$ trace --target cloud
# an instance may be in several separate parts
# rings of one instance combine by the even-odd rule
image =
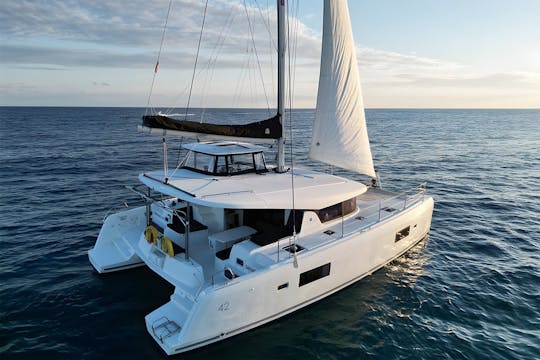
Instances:
[[[1,63],[19,66],[23,64],[70,66],[106,66],[143,67],[153,66],[159,49],[168,1],[156,1],[132,0],[129,6],[122,2],[84,1],[55,1],[39,2],[23,0],[2,4],[3,16],[0,22],[0,32],[4,39],[1,50]],[[270,63],[270,56],[274,56],[276,19],[275,10],[259,8],[257,4],[245,7],[239,2],[217,0],[209,3],[205,23],[200,55],[203,63],[214,60],[219,53],[223,62],[216,62],[217,66],[227,68],[241,65],[246,53],[253,52],[253,42],[260,62]],[[173,3],[163,46],[163,55],[160,65],[170,62],[171,66],[181,68],[193,64],[193,51],[196,47],[201,28],[204,2],[193,0],[182,0]],[[292,19],[297,29],[297,55],[303,58],[317,58],[320,50],[320,40],[317,35],[300,21]],[[270,34],[270,39],[262,34]],[[250,21],[245,20],[248,13]],[[189,49],[188,53],[181,49]],[[255,36],[252,41],[252,31]]]
[[[17,67],[33,67],[30,65],[53,65],[51,66],[33,66],[34,69],[49,70],[61,70],[70,67],[83,67],[87,66],[98,67],[129,67],[136,68],[151,67],[156,58],[148,53],[127,53],[120,50],[119,51],[104,49],[80,49],[72,48],[36,46],[28,45],[2,45],[0,49],[3,55],[0,59],[0,63],[8,65],[13,65]],[[189,54],[183,53],[174,54],[182,58]]]
[[[128,6],[121,2],[88,1],[82,2],[70,0],[66,1],[53,0],[44,2],[22,0],[18,1],[4,2],[2,6],[4,16],[0,24],[0,32],[6,35],[6,38],[46,38],[60,40],[91,42],[113,45],[151,44],[154,35],[159,32],[158,24],[162,24],[166,7],[166,1],[150,2],[138,0],[132,0]]]
[[[462,68],[462,65],[456,63],[425,57],[409,54],[403,54],[395,52],[386,51],[363,47],[358,47],[357,52],[360,66],[368,68],[374,68],[380,70],[402,71],[408,68],[436,70],[453,70]]]
[[[128,7],[124,2],[106,1],[62,1],[54,0],[43,2],[22,0],[2,3],[3,18],[0,22],[0,32],[8,39],[25,39],[32,38],[89,43],[105,46],[114,46],[158,49],[169,1],[163,0],[150,2],[145,0],[131,0]],[[241,3],[219,0],[209,2],[205,25],[205,36],[212,38],[221,35],[224,25],[231,30],[231,41],[248,38],[249,34],[246,23],[237,20],[244,17],[246,10],[255,23],[254,27],[261,28],[265,27],[272,28],[276,20],[273,11],[250,6],[245,9]],[[166,38],[179,45],[187,41],[197,39],[200,32],[205,3],[197,0],[179,0],[172,3]]]
[[[535,73],[515,72],[501,73],[477,75],[465,74],[449,74],[446,76],[425,76],[421,74],[404,74],[398,75],[399,78],[405,80],[408,84],[425,87],[452,87],[501,88],[524,87],[537,87],[540,79],[540,74]]]
[[[107,87],[111,86],[111,84],[107,82],[101,82],[93,81],[93,85],[96,86],[100,86]]]
[[[10,83],[0,84],[0,94],[12,94],[23,93],[27,91],[36,89],[36,87],[32,85],[27,84],[23,82],[14,82]]]
[[[0,17],[0,63],[3,69],[33,70],[46,72],[67,71],[74,77],[87,72],[88,68],[145,69],[151,72],[156,61],[169,0],[131,0],[128,5],[124,2],[93,0],[58,0],[40,1],[21,0],[2,2]],[[267,85],[275,80],[275,47],[276,14],[274,8],[259,8],[265,2],[252,0],[245,8],[242,1],[215,0],[209,1],[198,64],[199,74],[207,72],[213,97],[218,91],[234,93],[233,72],[248,68],[253,71],[249,76],[237,76],[238,83],[259,81],[259,63],[265,73],[264,80]],[[489,72],[482,68],[474,68],[464,63],[414,54],[406,54],[359,46],[357,50],[359,67],[366,94],[380,94],[381,102],[391,96],[398,97],[405,93],[431,93],[442,96],[446,90],[461,94],[470,89],[498,88],[507,91],[527,90],[534,95],[538,93],[540,74],[509,69],[495,69]],[[177,0],[173,2],[160,61],[159,79],[177,87],[184,74],[192,72],[205,2],[198,0]],[[294,44],[297,69],[298,98],[312,97],[316,92],[322,35],[298,19],[290,18],[295,30]],[[19,83],[21,72],[13,71],[0,90],[5,93],[30,91],[32,82]],[[86,79],[85,84],[92,83],[96,92],[105,90],[97,87],[111,86],[111,90],[127,82],[123,75],[107,74],[107,82]],[[164,75],[171,69],[185,71],[179,76]],[[251,32],[256,34],[254,41],[251,37]],[[255,41],[257,53],[252,49]],[[250,22],[245,21],[248,12]],[[218,74],[226,74],[220,80]]]
[[[536,108],[540,107],[540,73],[520,71],[513,69],[495,69],[499,71],[490,71],[467,64],[419,56],[415,54],[405,54],[361,47],[357,49],[360,72],[363,82],[365,105],[371,107],[415,107],[454,108],[458,107],[487,108],[513,107]]]
[[[55,66],[39,66],[27,64],[19,65],[17,65],[16,64],[11,66],[12,69],[28,70],[49,71],[64,71],[69,70],[68,68]],[[1,52],[3,48],[0,45],[0,50]],[[0,61],[1,64],[4,61]]]

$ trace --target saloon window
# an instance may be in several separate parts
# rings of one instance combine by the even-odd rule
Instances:
[[[183,161],[182,167],[190,169],[199,172],[207,174],[223,175],[224,176],[229,175],[242,174],[254,172],[263,172],[267,171],[263,153],[252,153],[228,155],[212,155],[190,151]]]
[[[262,152],[258,153],[253,154],[254,161],[255,165],[255,170],[258,172],[263,171],[267,171],[266,166],[263,154]]]
[[[322,223],[336,219],[351,213],[355,211],[356,207],[356,198],[352,198],[345,201],[317,211],[318,217]]]
[[[217,159],[216,169],[215,173],[219,175],[226,175],[227,173],[227,168],[226,157],[224,156],[218,156]]]
[[[184,162],[183,167],[206,173],[212,173],[214,169],[214,160],[216,158],[212,155],[204,154],[205,153],[189,152]]]
[[[231,174],[248,172],[251,170],[254,170],[254,165],[253,156],[250,152],[249,154],[243,154],[231,155],[227,156],[227,160],[229,168],[229,171]]]

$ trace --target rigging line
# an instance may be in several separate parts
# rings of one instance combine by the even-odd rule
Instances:
[[[231,8],[229,14],[225,23],[223,27],[220,31],[220,35],[213,48],[209,57],[209,59],[204,67],[198,70],[196,76],[199,76],[205,72],[210,74],[206,79],[203,85],[203,99],[201,103],[205,104],[207,97],[208,89],[210,81],[214,76],[217,61],[220,54],[221,54],[228,36],[230,27],[234,21],[236,14],[234,14],[234,8]],[[178,103],[180,97],[185,93],[186,93],[190,85],[187,85],[185,89],[176,97]],[[203,122],[203,118],[205,113],[204,110],[201,114],[201,122]],[[175,108],[171,107],[170,111]]]
[[[208,96],[209,88],[214,77],[217,62],[218,58],[222,52],[224,45],[229,33],[232,24],[235,17],[234,8],[231,7],[230,11],[228,15],[225,23],[220,31],[220,35],[211,53],[209,61],[207,63],[205,70],[208,74],[205,82],[203,88],[202,109],[200,122],[203,123],[206,112],[206,107]]]
[[[159,65],[159,61],[161,54],[165,36],[167,26],[170,12],[172,5],[172,0],[170,0],[169,3],[165,21],[164,26],[162,32],[161,40],[157,59],[156,64],[154,68],[154,72],[148,97],[147,102],[146,110],[145,111],[145,115],[148,115],[148,109],[150,105],[150,102],[153,89],[157,73]]]
[[[270,23],[268,15],[266,19],[265,18],[263,14],[262,9],[257,0],[254,0],[256,5],[257,5],[259,12],[259,14],[266,29],[269,35],[270,41],[271,44],[273,49],[277,51],[277,44],[275,43],[275,39],[273,38],[269,23]],[[267,1],[267,9],[269,7]],[[269,15],[269,11],[267,10],[267,14]]]
[[[212,71],[212,75],[215,68],[215,63],[217,62],[217,58],[222,49],[226,39],[225,35],[220,37],[220,38],[214,48],[211,56],[209,61],[207,62],[206,66],[198,71],[196,76],[198,76],[205,71],[209,71],[209,70],[213,65]],[[177,99],[172,102],[176,103],[179,102],[180,98],[187,92],[191,85],[187,85],[184,89],[173,98]],[[170,113],[177,107],[173,106],[166,110],[165,113]],[[232,23],[232,19],[225,24],[224,28],[230,28],[230,24]],[[226,33],[226,31],[222,30],[223,33]],[[207,87],[207,85],[204,86]],[[231,12],[232,14],[232,9]],[[230,18],[230,13],[229,16]],[[233,18],[234,20],[234,15]]]
[[[272,94],[277,94],[276,77],[274,65],[274,56],[276,56],[276,65],[277,63],[277,53],[278,55],[277,46],[272,44],[274,44],[274,37],[270,31],[269,41],[271,50],[269,56],[270,62],[271,78]],[[269,25],[270,23],[270,13],[271,12],[267,11],[267,21]],[[267,1],[267,10],[269,7],[268,0]],[[276,103],[276,107],[277,109],[277,105]]]
[[[241,85],[243,85],[243,81],[244,73],[246,67],[248,63],[246,58],[244,56],[244,60],[242,65],[239,70],[236,83],[235,85],[235,89],[233,94],[232,103],[232,108],[236,107],[239,102],[240,96],[241,98],[240,91]]]
[[[277,63],[277,53],[278,55],[277,45],[275,42],[276,36],[273,35],[270,24],[270,20],[271,12],[267,10],[270,8],[269,1],[271,0],[266,0],[267,17],[266,22],[268,24],[269,40],[269,49],[270,49],[269,53],[271,78],[272,94],[277,94],[276,81],[277,78],[275,73],[274,60],[274,55],[276,58],[276,65]],[[277,103],[276,106],[277,109]]]
[[[241,97],[240,90],[244,80],[246,70],[249,64],[249,58],[245,56],[244,62],[242,66],[238,75],[238,81],[236,82],[235,91],[234,91],[232,103],[233,107],[236,107],[239,103]],[[247,49],[245,53],[248,53]]]
[[[268,34],[269,45],[268,49],[269,49],[270,70],[271,74],[270,79],[271,77],[271,87],[272,93],[275,93],[276,91],[275,79],[273,54],[276,53],[277,55],[277,45],[275,41],[275,37],[272,33],[270,23],[270,11],[268,11],[269,7],[269,0],[267,0],[266,7],[266,17],[264,16],[263,11],[258,1],[259,0],[254,0],[258,8],[259,14],[266,29]],[[269,108],[268,110],[269,116],[271,116],[271,112]]]
[[[179,149],[178,151],[177,158],[177,162],[173,171],[169,177],[169,179],[173,178],[174,177],[176,173],[184,162],[185,157],[180,162],[180,157],[182,146],[182,142],[184,141],[184,137],[182,136],[180,139]]]
[[[178,168],[181,162],[180,159],[181,152],[182,148],[182,144],[184,140],[184,136],[180,137],[179,146],[177,155],[176,168]],[[174,171],[172,176],[171,174],[171,178],[174,175]],[[175,170],[176,172],[176,169]]]
[[[251,22],[247,8],[246,1],[244,0],[244,8],[245,10],[250,32],[254,51],[258,66],[259,73],[265,98],[267,105],[268,110],[270,110],[270,107],[267,94],[262,71],[261,65],[259,59],[257,50],[254,38],[253,30]]]
[[[187,93],[189,86],[190,85],[186,85],[183,90],[173,97],[176,100],[173,100],[173,103],[175,103],[179,102],[179,99]],[[166,111],[164,111],[165,114],[169,115],[173,113],[173,110],[177,109],[177,107],[173,105],[174,106],[169,107]],[[178,115],[180,115],[179,113]]]
[[[208,72],[211,68],[212,75],[210,76],[213,77],[213,73],[215,69],[215,65],[217,61],[217,58],[222,49],[225,42],[225,36],[221,36],[214,48],[212,54],[205,67],[201,69],[197,72],[196,76],[198,76],[206,71]],[[180,101],[179,100],[187,91],[191,87],[188,84],[179,94],[175,96],[175,103]],[[172,112],[175,108],[175,106],[172,106],[165,112],[168,113]],[[205,83],[203,92],[207,91],[208,85]],[[230,27],[231,20],[224,27]],[[218,50],[215,49],[218,48]]]
[[[298,35],[299,19],[298,14],[299,16],[299,1],[296,1],[296,6],[294,14],[294,20],[295,18],[293,31],[294,37],[293,45],[292,49],[293,51],[292,58],[293,56],[292,67],[292,76],[291,99],[293,99],[295,91],[296,77],[297,54]]]
[[[192,92],[195,77],[197,65],[199,54],[202,37],[204,29],[205,21],[207,10],[208,0],[206,0],[205,5],[200,33],[195,61],[193,70],[190,88],[188,98],[187,104],[185,112],[185,120],[187,120],[187,117],[189,109]]]
[[[290,88],[288,89],[289,95],[289,105],[292,109],[293,105],[293,101],[295,84],[296,65],[297,55],[298,33],[298,23],[299,3],[297,0],[294,12],[289,10],[289,2],[288,5],[288,13],[295,15],[287,17],[290,25],[290,18],[293,17],[294,18],[292,26],[289,25],[288,30],[287,34],[290,45],[290,51],[288,52],[289,64],[289,75],[293,79],[288,81]],[[290,31],[288,31],[292,28],[292,41]]]
[[[291,64],[291,46],[287,46],[287,54],[289,59],[288,66],[288,82],[289,104],[289,134],[291,170],[291,181],[292,203],[293,229],[293,246],[294,264],[296,268],[298,266],[297,262],[296,253],[296,217],[295,194],[294,169],[294,159],[293,148],[294,140],[293,136],[292,117],[293,102],[292,93],[292,84],[291,71],[292,73]],[[287,11],[287,43],[290,45],[290,20],[289,11]],[[289,1],[287,4],[287,10],[289,6]]]

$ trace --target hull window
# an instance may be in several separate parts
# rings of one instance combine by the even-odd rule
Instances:
[[[283,289],[288,288],[289,283],[288,282],[283,284],[282,284],[277,287],[278,290],[282,290]]]
[[[301,286],[305,285],[322,278],[328,276],[330,273],[331,262],[300,274],[299,282],[299,286]]]
[[[396,234],[395,238],[395,242],[397,242],[408,236],[410,232],[410,226],[406,226],[408,227],[404,228],[398,232]]]

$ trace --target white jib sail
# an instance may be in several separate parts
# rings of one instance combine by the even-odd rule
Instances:
[[[359,76],[354,43],[348,8],[346,0],[324,0],[323,32],[321,61],[316,113],[310,150],[310,158],[332,165],[371,176],[376,177],[373,164],[367,131]]]

